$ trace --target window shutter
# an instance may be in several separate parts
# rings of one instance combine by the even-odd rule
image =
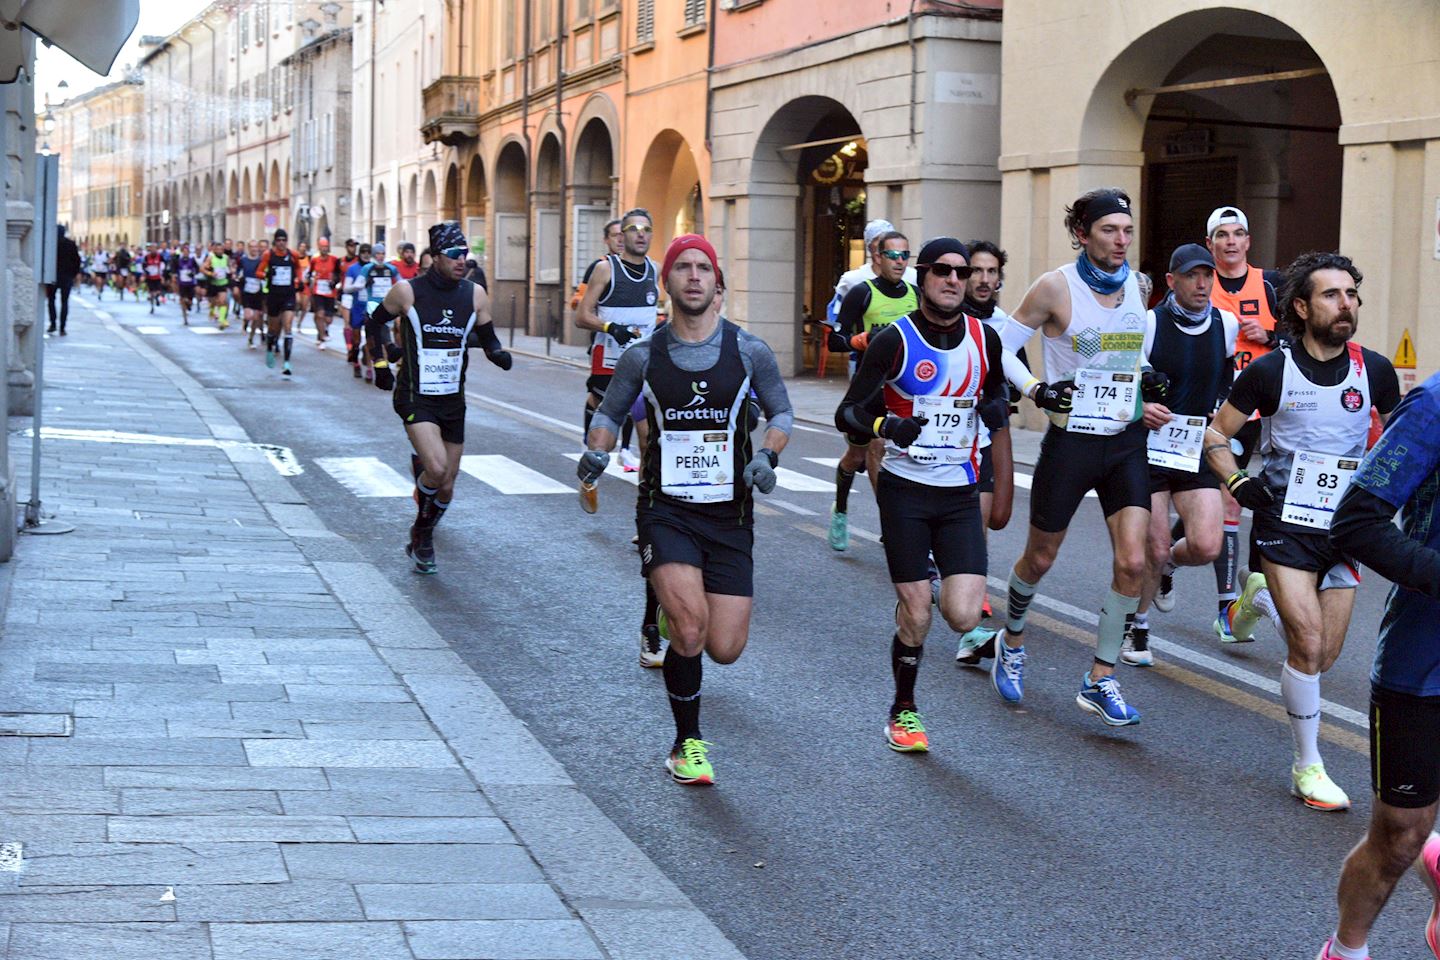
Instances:
[[[637,12],[636,27],[636,43],[643,43],[652,41],[654,36],[654,0],[639,0]]]

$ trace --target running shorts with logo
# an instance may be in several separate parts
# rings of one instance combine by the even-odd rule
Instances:
[[[440,429],[441,437],[444,442],[452,444],[462,444],[464,440],[465,414],[466,410],[463,398],[457,400],[449,398],[425,398],[417,396],[413,400],[404,392],[397,390],[393,392],[393,408],[405,424],[429,422],[437,425]]]
[[[1440,799],[1440,696],[1418,696],[1393,690],[1372,682],[1370,708],[1370,743],[1372,786],[1376,799],[1395,807],[1413,809],[1425,808]]]
[[[1315,573],[1318,589],[1353,589],[1360,583],[1361,573],[1358,564],[1335,549],[1331,542],[1327,531],[1285,522],[1280,517],[1277,508],[1254,512],[1251,530],[1252,541],[1249,562],[1251,571],[1263,572],[1260,557],[1280,566]]]
[[[1057,533],[1066,530],[1086,493],[1094,489],[1106,518],[1126,507],[1149,509],[1151,488],[1150,469],[1146,454],[1148,430],[1137,420],[1115,436],[1103,436],[1072,433],[1052,424],[1043,437],[1031,487],[1031,524],[1044,532]]]
[[[679,563],[700,568],[706,594],[753,597],[753,526],[691,509],[659,497],[640,497],[637,506],[637,525],[643,576],[648,578],[656,567],[670,563]]]
[[[924,581],[928,578],[928,555],[933,551],[937,568],[943,578],[957,574],[986,575],[987,553],[981,517],[978,485],[961,488],[932,486],[907,479],[882,469],[879,474],[876,494],[887,565],[893,583]]]
[[[279,291],[273,291],[265,295],[265,311],[268,317],[276,317],[287,311],[295,312],[297,303],[296,292],[292,287]]]

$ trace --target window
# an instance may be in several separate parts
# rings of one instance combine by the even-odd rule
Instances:
[[[245,81],[241,83],[240,94],[240,109],[242,116],[242,122],[244,126],[248,127],[252,119],[253,105],[250,100],[250,81]]]
[[[333,167],[335,158],[335,145],[334,112],[324,114],[323,123],[323,165],[327,170]]]
[[[636,18],[636,44],[653,42],[654,34],[654,0],[639,0]]]
[[[257,46],[263,45],[268,26],[268,0],[262,0],[255,8],[254,12],[255,18],[255,42]]]
[[[239,41],[241,49],[248,49],[249,43],[249,32],[250,16],[249,11],[242,11],[239,18]]]
[[[688,27],[703,24],[706,18],[706,0],[684,0],[684,25]]]
[[[227,26],[227,37],[229,56],[232,60],[237,58],[239,51],[239,39],[238,24],[233,19]]]
[[[231,86],[230,93],[229,126],[230,132],[235,132],[238,128],[240,114],[243,108],[239,99],[240,95],[237,87]]]

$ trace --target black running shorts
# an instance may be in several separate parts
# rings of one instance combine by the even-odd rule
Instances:
[[[1151,483],[1146,451],[1147,429],[1138,421],[1116,436],[1099,436],[1071,433],[1051,424],[1043,439],[1031,486],[1031,524],[1042,532],[1057,533],[1066,530],[1086,493],[1093,489],[1097,493],[1104,516],[1108,517],[1126,507],[1150,508]]]
[[[278,317],[286,311],[292,312],[296,310],[296,293],[292,290],[268,293],[265,297],[265,312],[268,317]]]
[[[1209,489],[1219,490],[1219,480],[1209,468],[1204,466],[1197,472],[1183,471],[1165,467],[1149,465],[1151,493],[1167,492],[1171,494],[1194,490]]]
[[[995,484],[993,460],[991,454],[991,446],[987,445],[981,449],[981,462],[976,487],[980,493],[993,493]]]
[[[393,393],[393,407],[405,424],[429,422],[439,425],[442,440],[447,443],[460,444],[464,442],[465,410],[464,402],[443,404],[421,399],[412,402],[406,399],[403,392],[397,387]]]
[[[1412,809],[1426,807],[1440,799],[1440,697],[1424,697],[1403,693],[1372,684],[1370,706],[1370,745],[1372,788],[1377,799],[1395,807]]]
[[[753,526],[733,520],[722,520],[702,514],[684,505],[674,503],[657,496],[652,500],[642,496],[637,505],[637,525],[643,576],[648,577],[655,568],[668,563],[679,563],[699,568],[702,573],[705,593],[749,597],[753,596]]]
[[[613,379],[613,373],[592,373],[587,379],[586,384],[587,390],[599,400],[603,400],[605,393]]]
[[[320,316],[333,317],[336,311],[335,297],[315,294],[311,297],[312,308],[316,315]]]
[[[250,293],[242,291],[240,297],[242,308],[247,310],[264,311],[265,307],[265,299],[264,294],[260,292]]]
[[[1358,586],[1361,576],[1359,565],[1333,547],[1326,531],[1281,521],[1278,507],[1271,511],[1254,511],[1252,520],[1249,564],[1251,571],[1262,572],[1261,557],[1277,565],[1315,573],[1318,589],[1352,589]]]
[[[928,555],[933,551],[937,567],[942,577],[958,574],[986,575],[987,569],[986,543],[977,486],[941,487],[919,483],[891,473],[881,467],[876,493],[885,553],[892,582],[901,583],[928,580],[929,574]]]

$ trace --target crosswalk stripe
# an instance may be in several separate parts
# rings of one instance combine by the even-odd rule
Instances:
[[[134,328],[139,333],[149,335],[165,335],[170,332],[167,327],[155,325],[141,325]]]
[[[460,470],[490,486],[502,494],[573,494],[575,489],[502,455],[462,455]]]
[[[324,457],[316,459],[315,463],[358,497],[402,497],[411,495],[414,486],[412,482],[375,457]]]
[[[221,333],[220,329],[213,327],[188,327],[187,329],[194,334],[201,335],[217,335]]]
[[[834,469],[838,467],[841,458],[831,457],[806,457],[805,460],[830,469]]]
[[[818,479],[799,472],[782,467],[777,467],[775,471],[777,478],[777,485],[784,489],[799,492],[828,492],[833,491],[833,482]]]
[[[605,471],[606,475],[621,479],[633,485],[638,485],[639,472],[631,473],[626,473],[618,462],[618,458],[612,458]],[[578,453],[568,453],[564,455],[573,462],[578,462],[582,455]]]

